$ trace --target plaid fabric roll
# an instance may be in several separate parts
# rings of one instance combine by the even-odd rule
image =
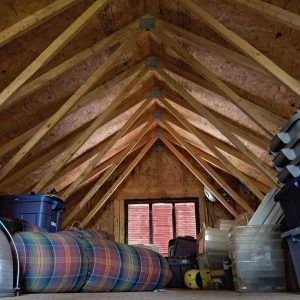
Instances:
[[[121,268],[119,277],[115,285],[112,290],[113,291],[119,291],[117,292],[126,291],[130,291],[135,285],[138,280],[140,273],[140,260],[137,252],[134,247],[128,245],[122,244],[117,244],[118,249],[120,254],[121,262]]]
[[[88,238],[86,239],[96,238],[109,239],[109,236],[107,232],[94,229],[83,230],[78,228],[74,228],[58,232],[61,233],[67,233],[77,238]]]
[[[139,257],[140,262],[139,267],[140,268],[139,277],[136,283],[130,291],[145,291],[154,290],[158,283],[160,279],[161,270],[161,266],[159,258],[157,253],[151,250],[140,247],[135,247],[135,251],[136,250]]]
[[[88,276],[85,284],[82,289],[83,292],[106,292],[111,291],[117,282],[120,276],[121,266],[121,259],[119,251],[117,246],[114,242],[100,238],[95,239],[86,239],[90,244],[87,249],[89,260]]]
[[[25,232],[14,233],[14,240],[20,257],[21,273],[21,285],[22,291],[33,293],[74,292],[79,291],[86,279],[87,269],[87,258],[81,250],[76,240],[70,236],[47,233],[48,234]]]
[[[172,278],[172,274],[168,263],[166,259],[161,256],[162,255],[157,254],[160,261],[161,269],[160,277],[158,282],[155,288],[156,289],[165,288],[171,279]]]

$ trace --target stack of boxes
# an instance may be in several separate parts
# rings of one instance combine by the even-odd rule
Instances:
[[[197,258],[198,266],[200,270],[202,281],[203,288],[232,288],[232,279],[228,277],[226,270],[226,264],[230,265],[229,264],[229,249],[228,234],[234,225],[234,221],[230,220],[219,220],[216,226],[218,228],[202,228],[202,229],[198,237],[198,251],[199,255]]]
[[[273,163],[274,166],[278,172],[278,180],[282,187],[280,191],[275,195],[274,200],[279,202],[283,211],[285,219],[284,225],[287,231],[281,236],[289,241],[288,242],[293,263],[299,286],[300,288],[300,217],[299,219],[300,211],[300,111],[298,110],[289,120],[281,130],[275,135],[269,147],[270,153],[274,156]]]

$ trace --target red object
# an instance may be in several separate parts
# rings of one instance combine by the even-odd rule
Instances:
[[[196,238],[196,224],[195,207],[194,203],[176,203],[175,205],[176,227],[176,237],[181,236],[191,236],[195,238]]]
[[[149,219],[149,205],[147,204],[132,204],[128,206],[128,244],[149,244],[150,242]]]
[[[172,208],[172,204],[158,203],[160,204],[153,204],[152,208],[153,230],[153,244],[159,248],[159,253],[164,256],[168,256],[168,244],[169,240],[173,238],[173,231]]]
[[[196,219],[195,204],[190,202],[174,203],[145,203],[128,204],[128,227],[127,232],[128,244],[152,244],[158,248],[161,255],[166,256],[168,255],[168,241],[179,236],[191,236],[196,238]]]

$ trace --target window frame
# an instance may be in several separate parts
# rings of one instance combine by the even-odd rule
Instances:
[[[199,202],[199,198],[171,198],[149,199],[143,199],[139,200],[135,199],[129,199],[124,201],[125,222],[124,226],[125,238],[125,243],[128,244],[128,206],[132,204],[149,204],[149,236],[150,234],[149,243],[153,245],[153,232],[152,209],[152,205],[158,203],[168,203],[172,204],[173,236],[175,239],[176,231],[176,220],[175,203],[193,203],[195,206],[196,228],[196,235],[198,235],[200,231],[200,223]]]

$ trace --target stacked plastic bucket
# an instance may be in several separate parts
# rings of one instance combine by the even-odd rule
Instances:
[[[229,235],[230,245],[230,253],[233,264],[235,286],[236,290],[243,292],[260,291],[258,292],[273,291],[284,291],[286,287],[285,280],[285,264],[284,251],[282,248],[282,242],[278,228],[274,226],[265,225],[263,226],[241,226],[235,227]]]

